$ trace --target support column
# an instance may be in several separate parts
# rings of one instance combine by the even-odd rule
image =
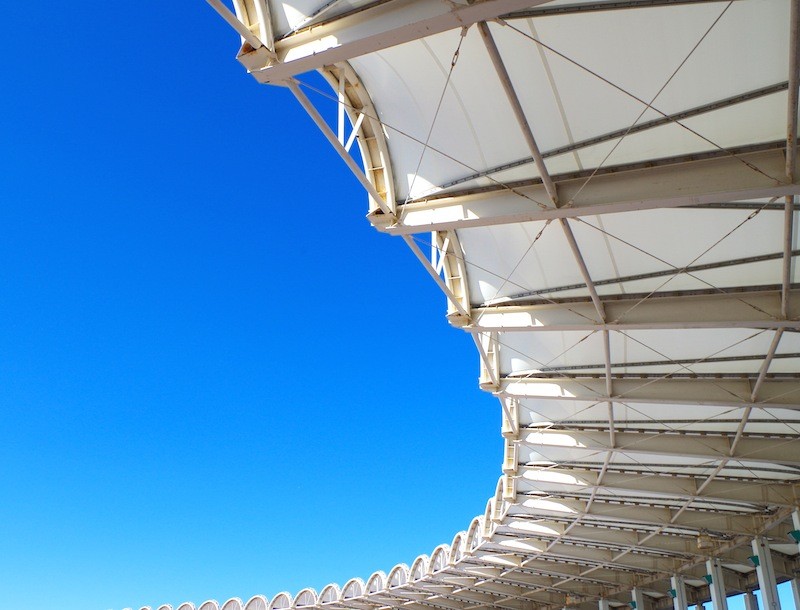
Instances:
[[[610,610],[610,605],[608,600],[606,599],[600,599],[598,602],[598,610]]]
[[[673,599],[673,604],[674,610],[688,610],[688,605],[686,593],[686,588],[683,576],[679,575],[674,575],[671,579],[671,589],[670,593]]]
[[[797,543],[800,549],[800,509],[796,509],[792,514],[793,529],[790,533],[793,540]],[[800,609],[800,606],[797,608]]]
[[[744,596],[745,610],[759,610],[757,599],[753,591],[747,591]]]
[[[713,610],[727,610],[727,599],[722,569],[717,560],[710,559],[706,562],[707,574],[705,578],[708,583],[711,596]]]
[[[751,559],[755,565],[757,573],[762,602],[764,607],[763,610],[781,610],[780,600],[778,596],[776,579],[770,551],[766,538],[758,537],[752,540],[753,555]]]
[[[795,576],[791,581],[791,587],[794,603],[796,609],[800,610],[800,576]]]
[[[639,588],[634,588],[631,592],[631,601],[630,606],[635,610],[646,610],[644,602],[644,596],[642,592]]]

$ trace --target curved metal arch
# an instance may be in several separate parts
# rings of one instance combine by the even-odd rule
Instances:
[[[449,565],[454,566],[464,557],[466,546],[466,541],[467,533],[463,531],[457,533],[454,537],[450,545],[450,553],[448,559]]]
[[[318,605],[318,597],[316,591],[312,588],[305,588],[299,591],[292,601],[292,608],[299,608],[312,607]]]
[[[339,104],[357,133],[356,142],[360,150],[366,177],[382,198],[386,207],[394,213],[396,207],[394,182],[390,157],[383,126],[379,120],[377,111],[366,89],[348,62],[342,62],[322,68],[318,71],[339,97]],[[379,203],[370,198],[369,214],[380,210]]]
[[[449,546],[445,544],[443,544],[436,547],[431,554],[427,573],[431,575],[446,569],[448,566],[448,560],[451,550]]]
[[[417,557],[412,564],[409,573],[409,580],[412,582],[416,582],[425,578],[429,572],[429,557],[424,554]]]
[[[375,571],[368,579],[366,583],[365,590],[367,594],[373,594],[379,592],[387,587],[387,578],[385,573],[381,571]]]
[[[359,578],[352,578],[342,587],[341,594],[341,599],[345,600],[363,596],[366,589],[364,581]]]
[[[318,602],[321,604],[329,604],[341,600],[342,596],[342,592],[336,583],[330,583],[321,590],[318,597]]]
[[[269,603],[269,610],[284,610],[292,607],[292,597],[290,593],[284,591],[279,593],[275,595]]]
[[[471,308],[466,260],[457,235],[456,231],[435,231],[431,232],[432,240],[432,264],[437,272],[443,273],[445,284],[464,311],[469,312]],[[462,314],[451,299],[448,299],[447,317],[451,324],[457,327],[462,327],[470,323],[470,319]]]
[[[244,610],[269,610],[269,603],[266,598],[262,595],[255,595],[248,600],[244,606]]]
[[[387,588],[391,589],[394,588],[405,585],[409,580],[409,567],[405,564],[398,564],[391,569],[388,575],[387,582]]]

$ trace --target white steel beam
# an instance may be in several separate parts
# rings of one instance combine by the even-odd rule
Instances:
[[[746,502],[765,505],[774,505],[790,507],[796,504],[796,497],[800,492],[800,486],[773,480],[750,481],[717,479],[709,483],[698,493],[698,489],[704,482],[703,477],[684,477],[665,475],[654,477],[651,473],[637,474],[606,471],[600,482],[599,471],[585,468],[522,466],[519,470],[518,492],[537,490],[547,493],[571,488],[589,491],[596,489],[653,494],[684,499],[699,498]]]
[[[798,543],[798,550],[800,550],[800,509],[797,509],[792,512],[792,528],[790,535],[794,541]],[[797,607],[800,608],[800,603]]]
[[[296,75],[336,63],[457,28],[466,27],[481,21],[491,20],[503,14],[542,4],[547,0],[487,0],[466,5],[425,0],[390,2],[291,35],[275,42],[276,61],[252,61],[246,52],[238,58],[252,73],[258,82],[271,83],[285,81]]]
[[[654,161],[623,168],[609,168],[596,174],[591,182],[569,206],[543,209],[532,203],[531,199],[541,201],[550,199],[542,183],[514,187],[514,192],[507,189],[478,190],[443,195],[398,206],[399,223],[385,214],[373,213],[368,217],[377,229],[390,233],[403,234],[563,218],[661,208],[669,208],[800,194],[800,185],[780,182],[765,175],[783,178],[785,169],[784,149],[772,147],[767,150],[720,156],[717,152],[688,158],[676,158],[662,165]],[[585,176],[557,176],[553,175],[561,201],[571,201],[585,182]],[[760,168],[763,174],[748,167],[743,161]]]
[[[741,437],[734,455],[730,455],[731,437],[724,435],[690,435],[654,431],[645,433],[616,432],[615,437],[615,446],[610,445],[608,433],[591,431],[563,431],[556,427],[521,435],[520,443],[544,454],[550,449],[564,448],[571,452],[594,452],[605,451],[617,453],[691,457],[715,460],[731,459],[772,464],[782,464],[800,467],[800,451],[796,450],[798,442],[795,438],[770,439]],[[524,460],[526,453],[519,451],[520,459]]]
[[[585,543],[590,546],[650,553],[657,555],[681,555],[702,557],[702,553],[697,549],[696,540],[690,537],[655,535],[649,536],[645,544],[639,542],[646,530],[629,530],[583,525],[573,525],[550,520],[542,520],[535,523],[537,531],[527,535],[516,533],[503,534],[505,530],[501,527],[494,535],[492,543],[508,541],[512,544],[511,548],[523,548],[527,546],[530,551],[536,551],[542,547],[542,542],[562,537],[567,543],[579,545]]]
[[[616,502],[607,501],[602,498],[595,498],[590,505],[584,500],[551,496],[523,497],[524,508],[513,506],[509,511],[508,522],[514,519],[538,519],[542,518],[565,519],[587,518],[612,527],[616,524],[645,526],[649,528],[657,529],[669,524],[677,530],[694,532],[707,531],[726,536],[735,536],[747,533],[754,534],[760,532],[763,526],[761,513],[756,512],[751,515],[734,514],[686,509],[678,514],[678,510],[669,506],[657,506],[652,503]]]
[[[751,389],[749,380],[721,379],[665,379],[654,380],[615,379],[613,402],[620,402],[650,404],[685,404],[698,406],[739,407],[751,406],[770,408],[800,409],[800,383],[795,380],[767,380],[761,386],[758,403],[751,401]],[[563,400],[598,403],[607,401],[605,379],[584,379],[578,380],[555,378],[544,379],[503,377],[499,394],[524,398],[535,398],[545,400]]]
[[[640,588],[636,587],[631,590],[631,607],[634,610],[647,610],[645,606],[644,597],[642,592]]]
[[[607,322],[600,319],[593,300],[562,303],[544,303],[533,305],[492,306],[472,309],[473,323],[464,329],[476,332],[502,331],[507,332],[579,331],[654,329],[742,328],[800,329],[800,319],[790,319],[800,317],[800,306],[795,298],[789,319],[781,319],[781,289],[749,293],[685,294],[681,296],[659,297],[655,295],[648,298],[635,295],[603,301]],[[789,293],[800,297],[800,290],[794,289]]]
[[[671,589],[670,594],[673,600],[673,606],[674,610],[688,610],[688,606],[685,581],[683,575],[675,575],[670,578]]]
[[[770,549],[766,540],[762,537],[757,537],[752,540],[753,560],[756,565],[756,569],[762,601],[765,610],[781,610],[780,601],[777,590],[777,582]]]
[[[791,585],[792,595],[795,607],[795,609],[800,609],[800,576],[796,576],[791,579]]]
[[[800,12],[797,2],[790,2],[790,8],[789,75],[787,117],[787,136],[785,173],[788,181],[794,182],[797,156],[797,141],[798,129],[797,120],[800,78]],[[794,197],[785,196],[784,225],[783,295],[782,304],[783,316],[788,318],[789,302],[789,290],[792,262],[791,250],[793,235]]]
[[[727,610],[727,599],[722,568],[720,564],[717,560],[711,559],[706,562],[707,576],[713,609],[714,610]]]
[[[498,77],[500,81],[527,145],[541,177],[543,185],[553,206],[558,207],[558,197],[555,186],[549,174],[523,108],[490,30],[489,25],[484,21],[477,24],[478,28]]]

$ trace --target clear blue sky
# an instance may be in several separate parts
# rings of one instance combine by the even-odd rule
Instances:
[[[5,60],[0,129],[0,284],[0,425],[0,608],[91,610],[291,592],[389,569],[447,541],[482,511],[500,473],[499,409],[495,400],[477,390],[478,360],[468,336],[446,325],[444,298],[402,242],[375,232],[365,220],[366,196],[286,90],[257,85],[234,59],[239,39],[202,0],[189,2],[7,3],[0,42]]]

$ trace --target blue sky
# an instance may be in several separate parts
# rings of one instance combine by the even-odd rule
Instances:
[[[5,433],[0,455],[0,608],[110,609],[296,591],[386,570],[448,541],[483,509],[501,471],[498,404],[477,389],[478,361],[468,336],[446,325],[444,299],[401,240],[379,234],[366,223],[366,196],[286,90],[257,85],[234,59],[239,40],[205,2],[44,3],[40,12],[18,2],[5,7],[0,44],[6,57],[0,145],[0,283],[0,422]]]

